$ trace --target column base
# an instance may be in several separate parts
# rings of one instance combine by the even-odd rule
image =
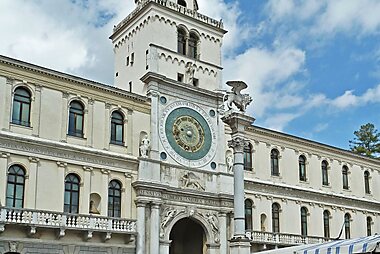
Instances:
[[[230,241],[230,254],[250,254],[250,246],[251,248],[250,240],[244,236],[245,237],[233,237]]]

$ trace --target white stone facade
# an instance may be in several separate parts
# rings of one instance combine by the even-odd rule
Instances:
[[[222,122],[224,94],[216,91],[222,87],[221,45],[224,33],[223,24],[199,13],[197,1],[186,0],[186,6],[165,0],[136,0],[136,10],[116,26],[111,37],[115,54],[115,87],[98,83],[1,56],[0,57],[0,253],[147,253],[174,254],[181,253],[176,236],[171,232],[181,232],[179,225],[183,222],[201,232],[201,249],[192,253],[213,254],[228,254],[235,242],[231,241],[234,231],[234,173],[231,160],[232,152],[227,143],[231,138],[231,129]],[[340,235],[345,215],[349,214],[350,237],[366,236],[370,225],[371,234],[380,233],[380,162],[376,159],[371,159],[322,144],[253,126],[242,130],[252,150],[244,156],[253,162],[245,164],[244,181],[245,200],[251,200],[251,207],[246,207],[246,221],[252,217],[252,222],[245,232],[253,252],[260,249],[326,241],[322,213],[329,211],[329,234],[332,239]],[[167,122],[170,114],[180,108],[197,112],[209,130],[210,146],[203,156],[186,158],[174,148],[168,135]],[[78,212],[65,212],[66,178],[70,175],[78,176]],[[16,121],[18,89],[24,89],[30,96],[28,119],[20,122]],[[22,197],[13,197],[9,186],[16,186],[9,171],[14,165],[24,170],[23,192]],[[114,181],[120,184],[120,215],[110,216],[110,184]],[[73,101],[83,106],[82,123],[70,118]],[[278,171],[273,174],[271,155],[273,148],[278,152]],[[302,235],[301,222],[301,208],[307,208],[306,218],[307,232]],[[323,184],[321,164],[327,162],[328,184]],[[343,188],[342,167],[348,168],[348,188]],[[305,159],[305,176],[299,176],[299,156]],[[116,131],[113,118],[115,111],[123,117],[117,125],[123,132]],[[278,221],[273,218],[273,203],[279,206]],[[80,136],[70,133],[73,121],[76,128],[81,128]],[[179,31],[184,32],[183,48],[179,49]],[[197,35],[196,44],[191,44],[191,34]],[[8,205],[19,198],[22,205]],[[366,190],[364,176],[366,171],[369,183]],[[279,232],[272,232],[277,221]]]

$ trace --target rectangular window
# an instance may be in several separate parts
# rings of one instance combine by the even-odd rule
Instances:
[[[148,62],[148,58],[149,50],[146,50],[145,54],[146,52],[146,69],[147,71],[149,67]]]
[[[130,61],[129,56],[126,58],[126,66],[129,66]]]
[[[129,92],[132,92],[132,81],[130,81],[129,84]]]
[[[177,76],[177,81],[182,82],[184,81],[184,75],[180,73],[178,73]]]
[[[199,85],[199,80],[195,78],[193,78],[193,86],[198,87]]]
[[[134,63],[134,53],[132,53],[131,56],[131,60],[130,63],[132,67]]]

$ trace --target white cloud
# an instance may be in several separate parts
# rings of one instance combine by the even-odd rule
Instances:
[[[283,131],[283,129],[287,124],[300,116],[300,114],[296,113],[278,113],[280,114],[276,114],[269,118],[265,121],[265,126],[270,129],[272,129],[278,131]]]
[[[355,95],[354,95],[352,90],[348,91],[345,91],[345,93],[331,101],[331,105],[339,109],[343,109],[348,107],[352,107],[358,105],[359,101],[358,97]]]

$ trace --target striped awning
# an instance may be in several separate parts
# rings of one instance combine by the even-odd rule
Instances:
[[[375,235],[373,236],[363,237],[359,238],[343,240],[338,240],[319,244],[303,245],[277,249],[268,251],[259,252],[259,254],[356,254],[377,252],[380,253],[380,235]]]
[[[359,238],[343,240],[339,240],[310,246],[303,246],[303,248],[296,251],[295,254],[345,254],[370,253],[374,251],[380,251],[380,235],[371,236]]]

